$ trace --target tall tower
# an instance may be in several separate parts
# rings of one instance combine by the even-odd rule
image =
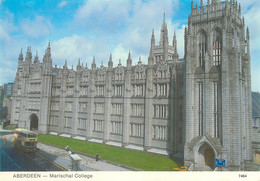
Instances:
[[[159,45],[155,45],[155,40],[154,29],[152,32],[151,40],[150,53],[149,58],[150,56],[150,61],[151,65],[153,62],[154,64],[159,63],[164,63],[168,61],[179,62],[179,58],[177,50],[177,44],[176,35],[174,32],[174,36],[172,42],[174,44],[170,45],[169,43],[168,32],[168,30],[165,18],[165,14],[164,12],[163,23],[161,29],[160,40]]]
[[[251,81],[250,60],[249,37],[249,30],[246,37],[244,20],[241,17],[241,6],[232,0],[230,1],[211,0],[205,6],[201,0],[200,6],[193,7],[193,2],[189,18],[188,27],[185,31],[185,82],[186,94],[185,98],[186,114],[186,140],[184,154],[184,160],[185,164],[191,170],[212,170],[216,169],[229,170],[247,170],[247,165],[254,158],[250,146],[251,142],[250,133],[252,123],[251,104]],[[215,167],[215,159],[225,160],[225,167]]]
[[[49,42],[43,58],[43,68],[42,72],[41,89],[41,94],[40,107],[38,128],[41,133],[47,133],[48,131],[48,126],[50,118],[51,95],[52,77],[52,64],[51,51],[50,42]]]

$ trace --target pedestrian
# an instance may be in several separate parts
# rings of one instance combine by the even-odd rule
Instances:
[[[65,148],[68,152],[69,150],[69,145],[67,144]]]
[[[99,160],[99,156],[97,152],[96,157],[96,161],[98,161]]]
[[[4,137],[4,144],[6,144],[6,137]]]

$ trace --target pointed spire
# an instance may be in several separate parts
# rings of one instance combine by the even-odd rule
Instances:
[[[184,53],[186,56],[187,52],[187,38],[188,34],[187,30],[187,26],[185,26],[184,37],[184,45],[185,51]]]
[[[151,44],[149,57],[148,58],[148,65],[152,66],[153,65],[154,55],[155,40],[154,34],[154,30],[153,28],[152,35]]]
[[[121,59],[120,57],[118,66],[119,66],[123,65],[121,63]]]
[[[202,8],[203,4],[203,0],[200,1],[200,5]]]
[[[78,60],[77,71],[80,71],[81,69],[81,64],[80,66],[81,62],[80,64],[80,57]]]
[[[127,70],[131,70],[132,62],[130,50],[129,50],[127,62]]]
[[[50,40],[48,43],[48,46],[45,52],[43,63],[46,64],[45,69],[46,67],[46,71],[51,71],[52,65],[51,53]]]
[[[34,63],[38,63],[39,62],[38,51],[36,51],[36,55],[34,61]]]
[[[88,68],[87,61],[86,63],[86,68]]]
[[[63,69],[67,69],[67,60],[65,60],[65,65],[64,63]]]
[[[161,28],[160,41],[160,45],[164,45],[162,44],[168,45],[168,32],[167,25],[165,21],[165,12],[164,14],[163,23]]]
[[[155,45],[155,39],[154,32],[154,28],[152,31],[151,41],[150,54],[151,52],[151,51]]]
[[[152,30],[151,43],[153,45],[155,45],[155,40],[154,29]]]
[[[112,61],[112,54],[110,52],[110,57],[109,61],[113,62]]]
[[[176,31],[174,30],[173,43],[174,51],[175,49],[175,54],[177,54],[177,44]]]
[[[194,5],[193,4],[193,0],[191,0],[191,8],[192,10]]]
[[[25,56],[25,61],[29,62],[30,65],[32,61],[32,57],[31,48],[30,47],[27,47],[26,58]]]
[[[163,25],[166,25],[165,17],[165,13],[164,11],[163,21]]]
[[[131,59],[131,54],[129,49],[128,58],[129,59]]]
[[[93,58],[92,69],[92,70],[96,70],[95,55]]]
[[[51,52],[50,41],[48,43],[47,52],[50,53]]]
[[[21,62],[23,61],[23,56],[22,49],[21,47],[21,51],[18,58],[18,61]]]
[[[110,56],[108,64],[108,68],[110,69],[114,68],[113,67],[112,54],[110,52]]]
[[[139,56],[139,59],[138,64],[141,64],[142,63],[141,58],[141,56]]]

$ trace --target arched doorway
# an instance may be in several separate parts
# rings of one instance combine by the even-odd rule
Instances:
[[[206,165],[210,166],[212,169],[214,166],[214,161],[215,157],[214,152],[212,148],[208,147],[209,148],[206,148],[204,152],[205,164]]]
[[[32,114],[30,117],[30,130],[38,130],[38,118],[36,114]]]
[[[214,170],[215,166],[215,153],[213,149],[209,144],[205,143],[199,148],[198,153],[198,158],[197,156],[198,165],[201,169],[208,170]]]

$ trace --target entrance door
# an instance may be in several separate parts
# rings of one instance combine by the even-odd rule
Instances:
[[[205,161],[205,165],[207,165],[211,167],[214,167],[214,158],[215,160],[214,151],[210,148],[206,148],[204,153]]]
[[[33,114],[30,116],[30,130],[38,130],[38,119],[37,115]]]

